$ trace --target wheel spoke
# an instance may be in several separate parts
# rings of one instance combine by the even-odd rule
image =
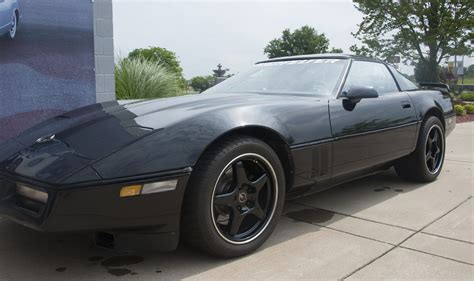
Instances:
[[[430,150],[426,152],[425,157],[426,161],[428,161],[432,156],[431,155],[431,151]]]
[[[432,143],[436,143],[438,140],[438,132],[435,128],[433,136],[431,139]]]
[[[245,169],[244,165],[242,161],[238,161],[240,162],[235,163],[233,167],[234,179],[236,182],[238,186],[249,182]]]
[[[218,205],[231,206],[235,205],[236,197],[237,195],[235,190],[231,192],[219,195],[216,195],[214,199],[214,203]]]
[[[266,216],[265,213],[258,203],[257,203],[253,209],[252,209],[251,213],[255,215],[259,220],[264,220]]]
[[[426,157],[426,164],[429,170],[433,169],[431,167],[431,160],[433,157],[431,156],[431,152],[429,152],[429,153]]]
[[[426,143],[426,150],[427,152],[431,151],[433,144],[433,139],[429,136],[428,135],[428,139]]]
[[[266,173],[265,173],[256,180],[252,182],[251,181],[251,186],[255,188],[257,194],[262,188],[263,188],[268,181],[268,177]]]
[[[258,197],[258,193],[247,193],[247,200],[253,202],[251,201],[256,201]]]
[[[246,214],[242,214],[237,208],[233,208],[232,215],[232,217],[230,221],[230,227],[229,234],[232,235],[232,236],[237,234],[239,230],[243,220],[245,218]]]
[[[436,167],[436,161],[435,157],[431,157],[430,161],[431,165],[431,171],[434,171]]]

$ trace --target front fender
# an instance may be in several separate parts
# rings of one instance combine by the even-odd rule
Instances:
[[[208,146],[221,136],[235,129],[249,127],[260,127],[275,131],[288,143],[292,142],[292,137],[284,125],[277,119],[262,113],[257,114],[260,122],[249,121],[257,119],[256,113],[243,111],[239,112],[222,112],[198,116],[162,129],[99,161],[92,166],[104,180],[138,175],[142,175],[184,168],[193,166]],[[246,115],[246,118],[233,118],[239,114]]]
[[[237,107],[226,107],[221,110],[207,111],[196,115],[192,115],[175,123],[171,123],[150,135],[93,164],[93,168],[97,171],[104,180],[175,170],[193,166],[205,150],[218,138],[234,130],[247,127],[269,129],[277,134],[290,146],[330,138],[331,134],[329,121],[327,101],[303,100],[292,103],[276,103],[265,105],[256,105]]]

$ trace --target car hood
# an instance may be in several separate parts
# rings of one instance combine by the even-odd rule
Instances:
[[[102,177],[91,168],[92,164],[148,136],[180,122],[206,113],[222,110],[226,108],[249,107],[279,103],[290,103],[299,97],[282,95],[240,94],[211,94],[193,95],[155,100],[127,102],[109,102],[92,105],[74,110],[48,120],[26,131],[17,137],[2,145],[0,149],[0,171],[20,175],[35,180],[50,184],[60,184],[67,178],[76,173],[84,173],[84,177],[90,180],[98,180]]]

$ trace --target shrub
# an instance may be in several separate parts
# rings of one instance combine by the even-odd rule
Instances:
[[[474,114],[474,104],[466,104],[464,107],[465,111],[469,114]]]
[[[457,98],[456,94],[453,92],[449,92],[449,96],[454,100],[458,99]]]
[[[474,93],[469,93],[466,92],[462,93],[459,97],[461,100],[466,101],[474,101]]]
[[[157,62],[153,62],[142,58],[134,58],[132,59],[121,59],[116,63],[115,72],[116,94],[117,99],[146,99],[167,97],[176,96],[183,94],[179,79],[175,74],[169,72],[164,66]]]
[[[464,107],[461,105],[454,105],[454,109],[456,113],[456,115],[460,116],[464,116],[465,114]]]
[[[183,77],[183,70],[177,57],[175,53],[164,48],[156,47],[151,47],[143,49],[136,49],[130,53],[129,52],[128,58],[131,59],[142,58],[154,62],[159,62],[163,66],[171,73],[176,75],[182,89],[186,89],[187,85],[186,81]]]
[[[192,78],[190,82],[191,87],[195,90],[199,91],[200,92],[204,91],[211,87],[215,84],[215,77],[211,75],[207,76],[197,76]]]

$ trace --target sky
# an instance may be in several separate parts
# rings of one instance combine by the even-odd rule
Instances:
[[[361,20],[361,15],[353,6],[351,1],[218,1],[188,1],[138,0],[114,0],[114,26],[115,48],[117,56],[126,56],[132,49],[153,46],[163,47],[176,53],[180,61],[187,79],[197,75],[210,75],[219,62],[232,73],[243,71],[257,61],[266,59],[263,50],[269,41],[280,36],[285,28],[295,29],[305,25],[309,25],[326,34],[330,41],[331,46],[342,48],[345,52],[349,52],[349,46],[357,42],[350,33],[356,30],[356,26]]]
[[[198,75],[210,75],[219,63],[230,69],[230,73],[237,73],[246,69],[256,62],[267,58],[262,51],[270,40],[280,37],[283,30],[287,28],[293,30],[304,25],[310,25],[329,38],[331,47],[342,48],[345,53],[349,53],[349,47],[358,42],[350,33],[357,31],[357,25],[362,19],[362,14],[355,9],[351,0],[302,1],[294,0],[281,1],[275,0],[243,1],[216,0],[212,1],[196,0],[192,1],[170,0],[113,0],[114,10],[114,40],[116,56],[123,57],[136,48],[145,48],[151,46],[163,47],[176,53],[183,69],[185,78],[189,79]],[[413,67],[401,66],[400,71],[412,75]]]

